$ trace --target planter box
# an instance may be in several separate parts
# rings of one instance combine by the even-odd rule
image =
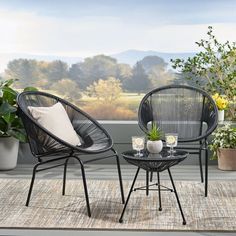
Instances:
[[[223,148],[219,148],[217,153],[218,157],[218,168],[221,170],[236,170],[236,149]]]

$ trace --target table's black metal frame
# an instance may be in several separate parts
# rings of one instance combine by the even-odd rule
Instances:
[[[186,157],[182,158],[175,164],[171,165],[171,158],[170,161],[170,166],[164,169],[163,168],[159,170],[150,169],[150,170],[146,170],[146,184],[147,185],[136,188],[134,188],[135,183],[139,173],[140,169],[143,168],[138,166],[138,167],[130,189],[127,197],[125,203],[123,210],[120,217],[119,222],[122,223],[123,221],[123,217],[127,206],[132,192],[139,190],[145,190],[147,196],[149,195],[149,191],[158,191],[159,205],[159,211],[162,211],[161,195],[161,191],[169,191],[174,192],[178,205],[183,221],[183,225],[186,225],[186,221],[181,205],[176,188],[174,182],[170,169],[170,167],[177,164],[181,161],[185,159],[187,157],[188,153],[186,151]],[[160,184],[160,172],[165,171],[163,170],[168,170],[168,173],[171,181],[172,187],[173,189],[167,187]],[[152,173],[155,172],[157,173],[157,180],[158,182],[154,184],[149,184],[149,171]],[[150,189],[151,186],[156,186],[159,188],[157,189]],[[156,159],[157,163],[162,161],[160,159]],[[168,162],[169,161],[165,160],[161,162]],[[123,153],[123,157],[126,158],[124,155]],[[126,159],[129,163],[130,161]],[[135,164],[133,163],[131,162],[131,164]]]

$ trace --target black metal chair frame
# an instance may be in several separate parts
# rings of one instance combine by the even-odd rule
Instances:
[[[151,95],[159,92],[160,91],[171,89],[180,89],[182,88],[191,90],[196,91],[198,92],[211,101],[211,104],[213,108],[214,112],[214,116],[215,118],[213,123],[211,127],[205,133],[198,136],[197,138],[178,141],[180,143],[199,142],[199,147],[195,147],[183,146],[176,147],[177,149],[181,149],[188,150],[189,154],[197,154],[199,157],[199,164],[200,170],[201,182],[204,183],[203,171],[202,164],[202,151],[206,152],[205,153],[205,197],[207,197],[208,191],[208,164],[209,158],[208,141],[207,139],[211,133],[215,130],[218,124],[218,111],[215,103],[211,96],[203,90],[195,87],[184,85],[168,85],[170,86],[165,86],[158,88],[155,89],[146,94],[143,98],[140,103],[138,114],[139,124],[139,126],[146,134],[148,130],[147,126],[141,117],[142,108],[145,102]],[[150,181],[152,181],[152,178],[153,174],[151,171]],[[201,122],[201,126],[203,122],[203,120],[202,119]],[[152,120],[148,121],[151,122],[155,122]],[[203,115],[202,113],[202,117],[203,119]]]
[[[84,165],[88,163],[105,159],[112,157],[116,157],[117,168],[118,172],[122,203],[124,204],[125,201],[123,188],[121,171],[120,167],[120,163],[118,154],[113,147],[113,141],[110,136],[107,132],[99,123],[86,113],[78,108],[72,104],[58,97],[51,94],[46,93],[37,91],[28,91],[22,93],[17,96],[18,112],[21,118],[26,129],[27,136],[30,137],[30,135],[25,122],[32,122],[37,128],[42,130],[49,136],[70,151],[66,151],[66,153],[53,151],[38,155],[34,153],[34,150],[31,142],[29,142],[31,151],[33,155],[37,158],[38,162],[33,169],[32,177],[28,194],[26,202],[26,206],[29,206],[32,191],[36,175],[36,173],[61,166],[64,166],[63,178],[62,195],[65,195],[66,183],[66,175],[67,171],[68,163],[70,159],[74,159],[79,162],[81,169],[84,191],[86,201],[87,211],[88,216],[91,217],[91,214],[87,184]],[[102,150],[97,151],[91,150],[88,151],[79,146],[73,146],[67,143],[51,133],[34,120],[30,115],[25,113],[22,108],[21,103],[21,98],[26,95],[40,95],[55,99],[60,102],[69,106],[77,112],[81,113],[101,130],[104,132],[109,139],[110,143],[109,147]],[[103,157],[99,157],[83,161],[80,156],[89,155],[96,155],[96,154],[108,152],[109,150],[113,154]],[[47,165],[50,164],[50,166],[44,167],[40,166]],[[55,155],[60,156],[56,158],[52,157]],[[49,157],[49,159],[45,160],[44,159]]]

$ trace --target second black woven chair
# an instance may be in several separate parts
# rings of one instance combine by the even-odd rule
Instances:
[[[33,173],[29,191],[26,203],[28,207],[32,191],[36,173],[45,170],[60,166],[64,166],[64,172],[62,192],[63,196],[65,194],[67,166],[70,159],[76,159],[80,164],[87,207],[87,211],[89,218],[91,214],[84,165],[91,162],[101,160],[106,158],[115,157],[117,165],[121,195],[122,203],[124,203],[124,197],[121,172],[120,168],[119,157],[113,146],[113,142],[110,136],[102,126],[95,120],[83,111],[70,103],[58,97],[47,93],[35,91],[31,91],[27,92],[24,92],[18,95],[17,100],[19,111],[19,115],[22,119],[24,126],[26,130],[32,154],[37,158],[38,162],[33,169]],[[38,123],[32,116],[28,108],[29,106],[38,107],[49,107],[59,102],[62,104],[66,111],[74,129],[82,140],[82,146],[74,146],[64,141],[47,130]],[[112,152],[108,155],[91,159],[83,160],[83,156],[108,152]],[[63,124],[61,124],[61,129],[63,129]]]
[[[205,151],[205,196],[207,196],[208,178],[208,144],[207,139],[217,126],[218,116],[217,108],[212,98],[203,90],[193,87],[182,85],[169,85],[171,86],[166,86],[155,89],[146,94],[142,100],[139,107],[139,113],[138,115],[140,128],[145,132],[147,132],[149,128],[148,124],[156,123],[164,133],[178,133],[178,142],[183,144],[186,143],[192,143],[192,145],[182,146],[181,148],[189,150],[189,154],[197,154],[199,157],[201,180],[203,183],[202,156],[202,151]]]

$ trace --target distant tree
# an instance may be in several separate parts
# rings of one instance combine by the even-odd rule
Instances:
[[[113,77],[110,77],[105,80],[103,80],[101,79],[96,82],[95,82],[87,88],[87,94],[92,97],[96,97],[98,100],[109,103],[113,102],[119,98],[122,91],[121,84],[119,80]]]
[[[68,67],[67,63],[63,62],[59,60],[54,61],[49,63],[48,64],[46,71],[49,82],[52,83],[68,77]]]
[[[51,85],[50,81],[50,78],[48,78],[48,69],[50,62],[42,61],[37,61],[37,66],[38,74],[37,78],[35,82],[35,86],[43,89],[49,89],[50,83]]]
[[[76,82],[81,88],[84,87],[86,87],[81,78],[82,78],[82,74],[81,63],[75,63],[77,64],[72,64],[70,68],[69,69],[69,73],[68,77],[72,80]]]
[[[166,85],[174,82],[175,78],[175,74],[173,72],[169,71],[167,71],[165,67],[158,65],[155,66],[154,65],[150,71],[149,70],[148,76],[150,83],[152,87],[153,88],[154,88]]]
[[[150,85],[150,80],[149,82],[148,76],[145,71],[143,67],[140,62],[137,62],[133,68],[132,77],[124,82],[124,88],[130,91],[141,93],[139,92],[145,92],[149,89]]]
[[[130,65],[121,63],[122,64],[117,64],[117,80],[118,78],[121,82],[122,83],[127,80],[131,78],[133,73],[132,72],[132,67],[131,69]]]
[[[68,73],[68,66],[65,62],[59,61],[48,62],[42,61],[38,61],[30,59],[16,59],[9,62],[7,68],[5,72],[5,77],[9,79],[17,79],[16,86],[20,88],[30,86],[34,86],[43,88],[47,89],[55,82],[62,79],[67,77]]]
[[[14,59],[8,63],[7,68],[5,72],[5,75],[6,79],[14,79],[19,81],[16,84],[17,87],[21,87],[34,86],[37,81],[39,77],[39,71],[37,66],[37,62],[36,60],[20,59]]]
[[[140,62],[148,76],[148,78],[150,82],[150,89],[157,87],[163,86],[173,82],[175,78],[174,73],[169,70],[167,70],[168,63],[165,62],[163,58],[156,56],[145,56]]]
[[[66,98],[72,101],[73,101],[80,98],[81,97],[80,90],[76,82],[73,81],[67,78],[65,78],[53,83],[53,85],[49,88],[52,90],[54,90],[61,95],[62,95]]]
[[[152,67],[157,67],[157,66],[162,70],[167,67],[168,63],[165,62],[163,58],[156,56],[147,56],[143,58],[140,62],[140,63],[145,71],[148,73],[150,73],[148,72],[154,68]]]
[[[83,63],[79,63],[79,67],[81,71],[81,76],[79,84],[81,84],[81,88],[85,88],[94,82],[98,81],[100,79],[105,80],[109,77],[116,77],[117,71],[117,63],[116,59],[113,58],[108,56],[102,55],[98,55],[91,58],[86,58]]]

